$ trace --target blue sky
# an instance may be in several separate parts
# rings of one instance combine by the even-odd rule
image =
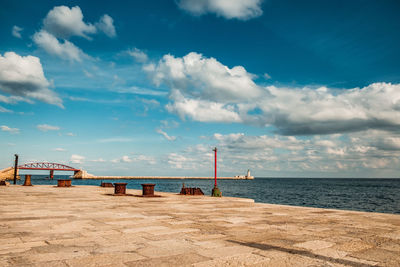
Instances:
[[[42,1],[33,5],[30,1],[2,1],[0,19],[0,167],[12,166],[14,153],[19,153],[22,162],[51,161],[78,167],[99,175],[213,175],[213,146],[219,147],[219,174],[228,176],[242,174],[250,168],[257,177],[399,177],[400,135],[400,52],[399,17],[400,5],[398,1],[308,1],[244,0],[240,1],[204,0],[170,0],[164,1],[133,1],[129,3],[112,1]]]

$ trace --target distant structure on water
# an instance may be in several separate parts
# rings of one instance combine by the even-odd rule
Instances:
[[[234,176],[234,178],[239,179],[246,179],[250,180],[254,179],[254,176],[251,176],[251,175],[249,168],[246,175],[238,175]]]

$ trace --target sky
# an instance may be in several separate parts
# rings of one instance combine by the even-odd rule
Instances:
[[[213,148],[218,147],[218,174],[222,176],[244,175],[249,168],[255,177],[319,177],[398,178],[400,169],[400,16],[400,1],[360,1],[208,0],[92,1],[49,1],[0,0],[0,168],[12,167],[15,153],[19,154],[21,164],[31,162],[56,162],[83,169],[96,175],[213,176]]]

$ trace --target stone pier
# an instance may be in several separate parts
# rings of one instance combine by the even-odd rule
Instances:
[[[286,206],[255,203],[251,200],[230,197],[214,198],[206,196],[189,196],[157,192],[162,197],[154,198],[135,197],[141,194],[141,190],[127,190],[127,196],[113,196],[114,189],[91,186],[76,186],[65,190],[52,186],[42,185],[27,187],[11,185],[0,189],[0,266],[400,266],[400,215]]]

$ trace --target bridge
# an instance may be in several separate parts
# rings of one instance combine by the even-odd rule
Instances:
[[[54,177],[54,171],[73,171],[74,173],[75,174],[81,170],[63,164],[46,162],[39,162],[37,163],[28,163],[23,165],[19,165],[16,169],[25,170],[50,170],[50,178],[53,179]]]

